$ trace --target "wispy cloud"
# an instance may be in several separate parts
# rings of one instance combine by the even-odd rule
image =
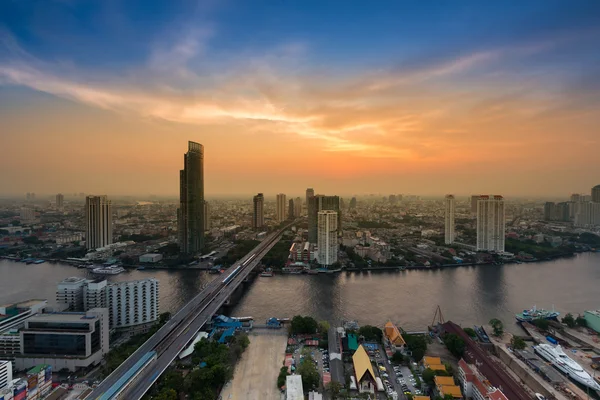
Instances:
[[[100,108],[178,123],[199,125],[243,120],[250,129],[263,129],[284,134],[296,134],[308,140],[320,141],[320,148],[326,151],[355,153],[363,156],[404,159],[437,157],[446,149],[455,147],[456,138],[479,129],[487,121],[523,121],[556,106],[556,102],[541,101],[529,95],[533,86],[526,86],[518,97],[513,90],[523,82],[501,82],[507,86],[499,93],[453,85],[453,78],[472,71],[472,80],[477,80],[476,71],[504,60],[527,57],[547,50],[552,45],[547,42],[526,44],[476,52],[423,65],[419,68],[392,68],[374,73],[366,72],[347,77],[315,75],[299,66],[309,49],[304,43],[287,44],[258,55],[231,56],[228,63],[215,63],[207,52],[210,41],[215,33],[213,29],[190,29],[169,43],[160,43],[153,47],[145,64],[123,72],[121,76],[94,74],[72,67],[65,73],[64,65],[37,59],[19,47],[11,37],[3,35],[2,44],[11,56],[0,60],[0,84],[19,85]]]

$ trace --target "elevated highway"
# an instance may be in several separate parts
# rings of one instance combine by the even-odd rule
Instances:
[[[282,234],[291,224],[269,235],[249,253],[237,262],[223,274],[203,287],[198,295],[180,310],[150,338],[141,346],[122,364],[94,389],[85,399],[89,400],[109,400],[116,399],[139,400],[175,359],[182,350],[197,334],[234,292],[267,253],[279,240]],[[132,369],[151,351],[156,352],[156,357],[149,363],[131,380],[115,391],[115,385],[123,381],[122,377],[132,373]]]

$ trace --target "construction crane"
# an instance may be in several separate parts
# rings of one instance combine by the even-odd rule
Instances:
[[[445,320],[442,313],[441,307],[438,305],[434,314],[433,319],[431,325],[433,327],[435,326],[436,318],[437,317],[438,324],[442,324],[445,323]]]

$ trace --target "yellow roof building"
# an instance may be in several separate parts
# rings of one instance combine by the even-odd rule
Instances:
[[[430,365],[438,365],[442,364],[441,358],[440,357],[436,357],[424,356],[422,361],[425,366]]]
[[[384,332],[389,341],[396,346],[404,346],[406,343],[403,338],[398,328],[390,321],[389,321],[385,324],[384,328]]]
[[[440,390],[439,391],[441,396],[444,397],[449,394],[450,396],[451,394],[453,398],[457,399],[461,399],[463,398],[461,390],[459,386],[453,385],[450,385],[446,386],[442,386]]]
[[[368,355],[366,351],[362,345],[359,345],[358,349],[357,349],[352,357],[357,383],[360,383],[364,379],[370,379],[375,383],[375,374],[371,363]]]
[[[431,400],[429,396],[413,396],[413,400]]]
[[[435,375],[434,380],[436,386],[440,386],[455,385],[454,378],[449,376],[436,376]]]

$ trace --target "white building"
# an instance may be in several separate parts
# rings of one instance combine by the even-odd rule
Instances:
[[[455,234],[455,199],[453,195],[446,195],[445,198],[445,244],[451,244],[454,242]]]
[[[12,363],[9,361],[4,360],[0,360],[0,389],[2,389],[8,387],[12,382],[13,377],[12,372]]]
[[[288,205],[286,201],[286,195],[282,193],[276,195],[276,219],[279,224],[287,219],[287,207]]]
[[[63,309],[71,311],[86,311],[96,308],[107,308],[109,312],[108,322],[110,329],[126,330],[138,333],[145,332],[158,320],[159,308],[159,283],[157,279],[151,278],[140,280],[109,283],[104,279],[87,280],[82,278],[72,277],[59,282],[57,294],[57,302]]]
[[[490,251],[503,252],[505,248],[505,222],[504,201],[503,197],[498,195],[493,196],[481,195],[477,202],[477,242],[476,247],[477,251]]]
[[[575,212],[574,225],[577,227],[590,227],[600,225],[600,203],[594,202],[580,202],[576,203]]]
[[[286,377],[286,400],[304,400],[304,395],[303,391],[302,378],[300,375],[290,375]]]
[[[105,247],[113,242],[112,209],[111,203],[105,195],[101,196],[87,196],[85,208],[86,220],[86,248],[93,249]]]
[[[328,266],[334,264],[338,258],[338,242],[337,238],[338,220],[338,214],[336,211],[328,210],[324,210],[317,213],[317,221],[318,264]]]
[[[141,332],[146,330],[157,321],[159,313],[159,283],[157,279],[150,278],[141,280],[124,282],[116,282],[109,285],[107,290],[109,310],[110,324],[111,328],[124,329],[122,328],[134,329]]]
[[[86,278],[76,277],[68,277],[59,283],[57,289],[57,303],[61,311],[63,310],[76,311],[84,311],[84,301],[83,292],[86,282]]]
[[[25,322],[25,326],[20,332],[21,350],[15,361],[17,370],[27,369],[40,364],[49,364],[54,371],[66,368],[71,371],[99,364],[109,349],[108,309],[96,308],[86,312],[50,313],[39,314],[32,317]]]
[[[18,328],[23,325],[24,321],[31,316],[42,312],[47,306],[47,300],[32,299],[18,303],[0,306],[0,332],[3,332],[13,328]]]

